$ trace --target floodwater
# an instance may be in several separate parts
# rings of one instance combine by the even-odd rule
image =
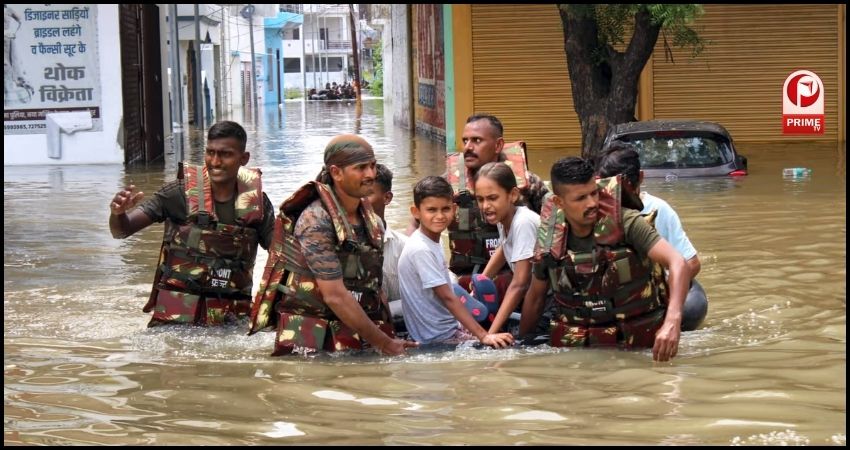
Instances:
[[[668,200],[678,211],[702,259],[701,282],[711,298],[708,318],[701,329],[683,335],[679,355],[670,363],[652,363],[650,352],[517,348],[501,351],[466,348],[449,352],[416,351],[405,357],[359,355],[271,358],[273,332],[246,337],[244,327],[211,328],[175,327],[145,328],[149,317],[141,312],[151,283],[163,226],[156,225],[126,240],[112,240],[107,226],[109,198],[125,183],[133,182],[149,195],[176,174],[173,154],[164,168],[126,171],[120,166],[4,167],[4,444],[366,444],[455,444],[846,445],[846,148],[808,144],[740,146],[749,159],[750,176],[740,178],[648,180],[645,189]],[[257,126],[248,125],[251,164],[264,168],[264,187],[275,205],[320,170],[323,145],[336,133],[358,132],[374,144],[379,160],[394,169],[396,198],[388,210],[389,224],[403,228],[411,196],[410,185],[421,176],[440,173],[443,148],[391,125],[389,113],[378,100],[365,101],[362,118],[355,118],[354,105],[287,103],[282,110],[266,110]],[[562,154],[530,151],[532,169],[546,178],[550,163]],[[784,179],[783,167],[812,167],[810,178]],[[199,163],[198,133],[189,133],[188,159]],[[254,280],[258,280],[267,255],[261,250]]]

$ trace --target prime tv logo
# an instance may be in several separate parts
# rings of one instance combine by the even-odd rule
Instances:
[[[789,75],[786,79],[783,88],[783,134],[794,135],[804,134],[809,135],[823,135],[825,130],[824,109],[824,100],[825,94],[822,81],[815,73],[807,70],[797,70]]]

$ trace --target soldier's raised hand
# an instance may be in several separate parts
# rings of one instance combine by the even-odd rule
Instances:
[[[110,210],[113,215],[120,215],[125,213],[139,203],[144,197],[144,192],[134,192],[136,188],[134,185],[130,185],[120,191],[114,196],[110,205]]]

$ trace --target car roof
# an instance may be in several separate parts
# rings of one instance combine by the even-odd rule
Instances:
[[[630,122],[616,125],[611,131],[615,138],[626,134],[661,131],[679,130],[686,131],[703,131],[712,132],[729,137],[728,131],[718,123],[705,121],[683,120],[657,120]]]

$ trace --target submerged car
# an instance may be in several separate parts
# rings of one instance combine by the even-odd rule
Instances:
[[[603,150],[616,141],[630,143],[640,155],[641,166],[645,177],[666,177],[672,175],[680,177],[731,176],[747,175],[747,158],[737,153],[730,135],[724,127],[714,122],[678,120],[653,120],[624,123],[610,128],[603,145]]]

